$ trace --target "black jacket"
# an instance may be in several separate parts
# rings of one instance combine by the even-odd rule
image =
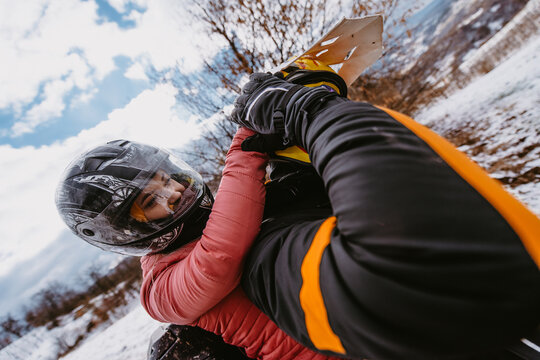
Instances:
[[[307,150],[313,165],[311,185],[302,187],[304,178],[294,184],[297,194],[290,197],[277,185],[269,184],[268,209],[257,241],[246,264],[242,284],[249,298],[282,329],[302,344],[324,353],[359,359],[470,359],[498,350],[519,339],[540,324],[540,273],[535,262],[539,263],[540,221],[477,166],[443,139],[403,115],[367,104],[334,97],[310,113],[290,111],[298,144]],[[279,193],[282,200],[273,199]]]

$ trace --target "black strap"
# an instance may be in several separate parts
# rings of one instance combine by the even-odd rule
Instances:
[[[284,128],[284,121],[287,104],[293,95],[305,87],[301,85],[295,85],[287,91],[275,109],[273,113],[273,118],[274,124],[280,124],[281,127]],[[283,129],[278,129],[281,130]]]

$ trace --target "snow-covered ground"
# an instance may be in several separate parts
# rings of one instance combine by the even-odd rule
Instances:
[[[115,313],[111,315],[110,320],[98,326],[89,333],[85,330],[92,319],[92,312],[87,312],[78,317],[73,314],[68,315],[61,319],[59,326],[49,330],[45,327],[40,327],[32,331],[0,351],[0,360],[57,360],[66,347],[75,344],[78,337],[85,337],[76,348],[60,359],[67,360],[103,360],[107,359],[122,360],[145,360],[151,334],[159,327],[160,323],[152,319],[141,306],[138,296],[134,296],[125,307],[116,309]],[[100,302],[99,298],[94,300]]]
[[[540,34],[531,39],[522,47],[489,73],[474,80],[469,85],[446,98],[437,101],[415,114],[416,120],[426,125],[455,143],[494,177],[507,184],[506,188],[540,216],[540,65]]]
[[[124,317],[113,324],[102,332],[88,338],[82,345],[62,359],[67,360],[86,360],[90,359],[95,360],[105,359],[124,360],[144,360],[148,349],[149,341],[151,334],[159,327],[159,323],[151,318],[139,304],[131,312]]]

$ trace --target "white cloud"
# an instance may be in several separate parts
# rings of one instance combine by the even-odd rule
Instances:
[[[74,81],[68,79],[67,81],[55,80],[46,85],[44,91],[44,100],[27,111],[22,121],[15,123],[12,127],[11,132],[11,136],[14,137],[27,133],[32,132],[36,126],[52,118],[60,116],[65,107],[63,99],[67,92],[73,88]]]
[[[140,22],[142,18],[144,13],[137,10],[132,10],[129,14],[125,15],[123,15],[123,19],[126,20],[130,20],[136,22]]]
[[[148,80],[148,78],[145,72],[143,65],[142,66],[140,62],[135,62],[132,66],[127,69],[124,75],[127,79],[128,78],[135,80]]]
[[[103,142],[121,138],[159,145],[165,147],[179,147],[198,134],[198,126],[193,119],[181,119],[177,111],[175,97],[177,90],[170,85],[162,84],[151,90],[145,90],[130,102],[126,107],[112,111],[109,115],[107,120],[100,123],[92,129],[84,130],[75,137],[66,140],[62,144],[82,143],[87,147]]]
[[[3,65],[0,69],[0,108],[10,108],[23,123],[13,127],[11,134],[15,136],[34,130],[36,126],[57,115],[58,111],[51,111],[52,103],[56,104],[56,110],[60,109],[57,97],[48,99],[58,94],[42,93],[44,106],[32,108],[31,113],[26,115],[23,111],[49,83],[63,81],[72,88],[63,93],[75,88],[88,91],[115,69],[115,56],[126,56],[135,61],[145,60],[160,71],[181,62],[186,69],[195,69],[201,64],[200,57],[213,53],[214,43],[200,40],[205,35],[187,24],[181,2],[170,0],[134,1],[141,8],[147,8],[143,13],[134,10],[124,16],[135,21],[136,27],[122,30],[116,23],[108,22],[97,15],[97,4],[93,1],[61,0],[38,0],[21,2],[6,0],[0,0],[0,14],[5,14],[0,21],[0,51]],[[110,0],[111,5],[119,11],[126,11],[127,0]],[[141,77],[141,71],[134,68],[127,75]],[[206,55],[200,55],[198,48],[202,45],[206,46]]]
[[[77,95],[72,98],[70,106],[75,107],[79,105],[87,103],[98,93],[98,89],[97,88],[93,88],[89,90],[89,91],[81,93]]]
[[[0,251],[0,276],[5,275],[16,263],[33,257],[55,240],[66,228],[58,216],[54,204],[54,193],[57,182],[65,166],[78,154],[89,148],[110,140],[122,138],[172,148],[180,147],[199,133],[199,126],[191,119],[183,119],[179,117],[175,103],[176,90],[170,85],[159,85],[153,89],[145,90],[123,108],[115,110],[109,114],[108,118],[93,128],[82,131],[78,135],[48,146],[15,148],[7,145],[0,146],[0,189],[0,227],[3,239]]]
[[[126,10],[125,8],[126,6],[129,2],[129,0],[108,0],[108,2],[116,11],[120,13],[124,13]]]

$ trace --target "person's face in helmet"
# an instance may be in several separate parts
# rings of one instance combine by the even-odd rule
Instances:
[[[158,170],[146,186],[136,198],[132,207],[131,215],[139,221],[144,222],[156,220],[164,218],[174,213],[179,203],[183,193],[186,189],[186,187],[173,179],[165,171]]]

